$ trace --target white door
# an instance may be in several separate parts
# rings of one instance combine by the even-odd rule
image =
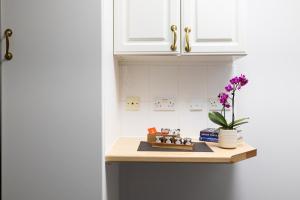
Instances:
[[[182,53],[203,54],[245,54],[243,44],[243,31],[245,10],[244,7],[245,0],[184,0],[182,3]]]
[[[100,115],[100,63],[100,35],[101,0],[76,1],[72,0],[1,0],[1,44],[2,48],[1,63],[1,87],[2,93],[1,97],[2,167],[2,200],[80,200],[84,199],[95,200],[101,199],[100,175],[101,170]],[[3,60],[5,52],[6,40],[2,37],[6,28],[11,28],[13,33],[10,38],[10,51],[13,55],[12,61]]]
[[[180,52],[180,0],[115,0],[114,17],[114,36],[115,40],[114,48],[115,54],[125,54],[136,53],[141,54],[158,53],[162,54],[163,53],[171,54]],[[174,43],[175,45],[178,48],[174,48]]]

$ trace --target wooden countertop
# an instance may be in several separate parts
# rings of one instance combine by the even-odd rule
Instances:
[[[236,149],[224,149],[217,147],[217,143],[207,143],[209,147],[214,151],[212,152],[164,152],[136,151],[141,141],[146,141],[146,138],[140,138],[120,137],[115,143],[112,148],[110,152],[108,152],[105,158],[107,162],[165,162],[188,163],[235,163],[253,157],[255,157],[257,153],[257,149],[249,145],[242,141]]]

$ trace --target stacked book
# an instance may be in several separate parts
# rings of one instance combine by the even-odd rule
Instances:
[[[200,131],[200,136],[199,140],[201,141],[212,142],[218,142],[218,138],[219,130],[217,129],[211,128],[207,128],[207,129]]]

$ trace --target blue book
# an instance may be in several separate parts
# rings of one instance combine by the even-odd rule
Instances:
[[[205,137],[200,137],[199,140],[201,141],[212,142],[216,142],[217,144],[218,140],[217,138]]]
[[[214,128],[206,128],[208,129],[201,130],[200,133],[214,134],[218,134],[219,132],[219,130]]]
[[[200,138],[209,139],[218,139],[218,137],[204,136],[200,136]]]
[[[202,133],[200,133],[200,137],[205,137],[218,138],[218,134]]]

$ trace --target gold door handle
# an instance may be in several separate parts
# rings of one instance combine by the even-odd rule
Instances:
[[[13,58],[13,54],[9,51],[10,47],[10,44],[9,39],[12,35],[13,33],[11,29],[6,29],[5,32],[6,46],[5,59],[7,60],[11,60]]]
[[[176,51],[177,47],[176,43],[177,41],[177,26],[176,25],[172,25],[171,28],[172,33],[173,31],[173,43],[170,48],[171,48],[172,51]]]
[[[187,27],[186,26],[184,30],[186,34],[185,40],[186,38],[186,42],[185,51],[187,52],[191,52],[191,49],[189,39],[190,41],[189,36],[190,31],[191,33],[191,28]]]

